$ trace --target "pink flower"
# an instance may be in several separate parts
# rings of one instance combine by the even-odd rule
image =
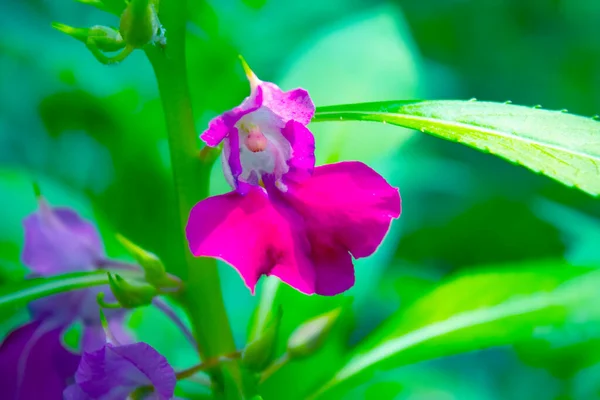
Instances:
[[[286,182],[303,180],[311,174],[314,167],[314,140],[311,133],[306,127],[314,115],[315,108],[307,92],[301,88],[284,92],[274,84],[260,81],[243,61],[251,86],[251,94],[237,107],[215,118],[209,124],[209,128],[199,137],[209,146],[214,147],[223,142],[222,163],[224,174],[230,185],[240,193],[246,193],[250,187],[258,185],[260,177],[265,174],[273,175],[277,187],[285,189]]]
[[[314,107],[306,91],[298,89],[283,93],[275,84],[260,81],[245,65],[253,92],[240,106],[214,119],[201,137],[210,147],[224,141],[223,170],[234,191],[200,201],[191,211],[186,229],[190,249],[195,256],[206,256],[220,259],[235,267],[252,292],[261,275],[273,275],[302,292],[307,294],[336,295],[352,287],[355,281],[352,258],[367,257],[375,251],[388,231],[392,219],[400,217],[401,207],[399,192],[368,166],[359,162],[344,162],[314,168],[314,137],[306,127],[314,113]]]

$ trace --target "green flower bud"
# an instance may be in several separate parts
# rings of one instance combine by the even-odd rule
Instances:
[[[131,0],[121,16],[120,25],[120,32],[127,45],[133,48],[141,48],[147,44],[152,43],[165,44],[164,30],[159,21],[154,1],[148,0]]]
[[[130,241],[121,235],[117,235],[117,238],[120,242],[136,260],[138,264],[142,267],[145,273],[145,280],[156,288],[178,288],[181,286],[181,282],[174,277],[167,274],[164,266],[160,259],[154,254],[143,249]]]
[[[109,284],[115,297],[122,307],[127,308],[134,308],[151,304],[152,300],[158,293],[155,287],[146,284],[138,283],[130,283],[123,279],[120,275],[116,274],[114,276],[108,272]]]
[[[82,42],[87,45],[93,45],[101,51],[109,52],[118,51],[125,47],[125,43],[122,38],[120,33],[116,30],[109,27],[97,25],[90,28],[76,28],[60,23],[55,22],[51,25],[56,29]]]
[[[272,362],[273,358],[282,315],[282,309],[278,308],[275,314],[271,314],[271,317],[264,330],[256,339],[247,345],[242,354],[242,364],[249,369],[256,372],[261,372]]]
[[[337,308],[327,313],[323,314],[308,321],[301,325],[293,332],[288,340],[287,349],[290,358],[301,358],[310,355],[319,349],[322,345],[341,312],[342,308]]]

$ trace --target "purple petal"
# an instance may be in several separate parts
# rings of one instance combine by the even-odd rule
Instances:
[[[86,309],[85,305],[89,303],[86,298],[89,297],[89,289],[81,289],[57,294],[36,300],[31,302],[28,307],[33,318],[37,320],[44,320],[48,324],[56,326],[66,326],[70,324],[80,317],[82,309]],[[97,305],[94,306],[97,314]]]
[[[236,123],[244,116],[260,108],[263,103],[263,91],[259,86],[251,95],[244,100],[241,105],[216,117],[209,122],[209,127],[200,135],[200,139],[204,141],[208,146],[213,147],[217,146],[230,132]]]
[[[66,350],[61,343],[61,334],[63,327],[47,329],[42,322],[38,321],[23,326],[9,334],[0,347],[0,388],[2,388],[2,398],[27,400],[34,399],[61,399],[63,391],[75,373],[80,357]]]
[[[231,172],[233,184],[233,188],[238,188],[239,184],[239,177],[243,171],[241,163],[240,154],[240,140],[239,136],[238,129],[234,127],[232,127],[231,133],[225,142],[225,146],[227,146],[227,152],[222,154],[227,154],[227,164]]]
[[[286,123],[291,120],[297,121],[303,125],[308,125],[314,115],[315,107],[307,91],[303,89],[295,89],[284,93],[277,85],[269,82],[261,82],[259,87],[263,87],[264,97],[263,106],[270,109],[282,118],[283,122]]]
[[[243,169],[241,161],[240,140],[237,127],[233,127],[229,136],[223,140],[223,150],[221,155],[222,169],[227,182],[239,193],[243,195],[247,193],[252,187],[258,185],[258,176],[255,171],[252,171],[247,182],[240,179]]]
[[[289,120],[282,131],[283,136],[288,140],[292,148],[292,155],[288,162],[289,170],[285,175],[285,180],[299,183],[311,176],[313,172],[315,163],[315,143],[313,134],[302,124],[294,120]]]
[[[90,223],[82,219],[73,210],[66,208],[51,208],[41,199],[39,210],[31,214],[24,219],[25,239],[22,257],[23,263],[36,273],[42,275],[50,275],[75,271],[92,270],[96,261],[104,256],[104,252],[102,243],[96,228]]]
[[[169,399],[173,397],[176,380],[175,372],[164,357],[147,344],[142,342],[133,344],[120,346],[113,346],[108,344],[99,350],[89,353],[84,353],[75,377],[77,385],[88,395],[93,398],[111,399],[116,398],[124,398],[138,387],[152,385],[159,399]]]
[[[218,258],[230,264],[239,272],[245,283],[253,293],[259,277],[264,274],[275,275],[300,291],[307,293],[314,293],[314,284],[315,276],[313,267],[308,257],[310,251],[303,229],[303,221],[291,211],[285,208],[275,208],[261,187],[251,187],[245,197],[235,192],[207,198],[195,205],[191,212],[186,229],[186,234],[191,252],[196,256],[205,256]]]
[[[67,326],[78,320],[82,321],[84,328],[90,327],[90,330],[84,330],[83,347],[85,350],[96,349],[104,345],[105,341],[104,333],[101,326],[96,299],[98,293],[101,292],[107,293],[105,300],[112,303],[115,300],[108,286],[101,286],[97,287],[81,289],[68,292],[57,294],[36,300],[30,303],[28,307],[34,319],[39,320],[44,320],[46,325],[57,326]],[[123,309],[106,310],[105,314],[112,327],[118,324],[121,324],[126,311]],[[124,338],[128,338],[126,334]]]
[[[101,348],[106,344],[107,340],[106,335],[104,329],[101,324],[88,325],[84,325],[83,330],[81,342],[81,349],[85,352],[89,352],[96,351]]]
[[[92,398],[84,392],[83,391],[77,384],[72,384],[65,389],[63,393],[63,400],[92,400]]]
[[[79,316],[83,323],[83,334],[81,348],[86,352],[95,351],[102,347],[106,344],[106,335],[101,323],[98,310],[97,299],[97,295],[101,292],[105,293],[104,300],[109,303],[117,302],[108,285],[85,289],[86,292],[79,311]],[[126,309],[105,309],[104,313],[108,322],[109,328],[115,338],[121,343],[128,343],[132,341],[131,336],[124,330],[124,320],[126,313]]]
[[[99,320],[95,321],[84,321],[82,342],[81,346],[84,352],[89,352],[96,351],[104,346],[107,341],[105,331]],[[121,344],[131,343],[133,339],[129,333],[125,330],[124,323],[125,312],[120,309],[105,309],[104,312],[108,321],[109,329],[115,339]]]

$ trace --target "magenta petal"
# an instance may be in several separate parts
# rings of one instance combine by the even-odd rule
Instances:
[[[125,398],[138,387],[150,385],[154,387],[155,393],[159,399],[169,399],[173,397],[176,381],[175,372],[164,357],[147,344],[142,342],[133,344],[120,346],[113,346],[109,344],[94,352],[84,354],[75,377],[77,384],[81,390],[92,398],[108,399]],[[75,389],[68,390],[77,394]]]
[[[316,283],[316,294],[327,296],[331,296],[339,294],[351,288],[355,282],[354,268],[351,256],[347,250],[341,248],[331,249],[322,249],[316,248],[313,256],[313,260],[317,276]]]
[[[23,326],[10,333],[0,347],[0,388],[2,388],[2,398],[23,400],[36,399],[61,399],[63,391],[75,373],[80,357],[70,352],[63,347],[61,341],[61,333],[64,327],[48,329],[42,323],[38,321]]]
[[[315,141],[312,132],[302,124],[294,120],[289,120],[282,131],[283,136],[288,140],[292,148],[292,156],[288,162],[289,170],[285,175],[285,179],[290,181],[299,183],[311,176],[313,172],[315,163]]]
[[[226,143],[228,148],[227,157],[227,162],[232,175],[233,181],[236,188],[239,186],[239,177],[242,172],[242,166],[240,156],[240,140],[237,128],[233,127],[232,130],[232,134],[228,138]]]
[[[253,171],[249,178],[249,183],[239,179],[243,171],[241,162],[240,145],[240,140],[237,127],[233,127],[229,136],[223,141],[222,166],[223,172],[228,183],[239,193],[243,195],[247,193],[252,186],[258,186],[258,178],[255,172]]]
[[[51,208],[41,199],[40,209],[24,219],[25,240],[22,258],[24,264],[38,274],[47,275],[93,269],[95,262],[104,256],[103,246],[99,234],[94,226],[80,217],[76,212],[66,208]]]
[[[341,162],[315,168],[312,178],[297,186],[290,193],[294,208],[306,219],[308,229],[311,234],[311,242],[313,246],[319,244],[329,248],[335,248],[338,244],[345,248],[356,258],[367,257],[376,250],[389,229],[392,219],[399,217],[401,210],[401,201],[398,189],[389,185],[384,178],[365,164],[358,162]]]
[[[314,115],[315,107],[307,91],[303,89],[295,89],[284,93],[277,85],[269,82],[262,82],[259,87],[263,87],[264,97],[263,106],[270,109],[282,118],[283,122],[286,123],[291,120],[297,121],[303,125],[308,125]]]
[[[225,113],[214,118],[210,121],[207,129],[200,135],[200,139],[204,141],[207,146],[214,147],[216,146],[228,135],[230,127],[226,122]],[[236,119],[240,119],[243,115]]]
[[[261,187],[251,187],[245,197],[235,192],[207,198],[195,205],[191,212],[186,229],[187,238],[191,252],[196,256],[215,257],[228,263],[236,269],[252,292],[260,276],[264,274],[274,274],[292,286],[305,293],[314,293],[314,270],[307,256],[309,252],[308,244],[303,233],[303,222],[297,215],[283,208],[275,208]]]
[[[236,123],[244,116],[260,108],[263,103],[263,93],[262,88],[258,87],[252,94],[243,101],[241,105],[216,117],[210,121],[208,129],[200,135],[200,139],[204,141],[208,146],[213,147],[217,146],[230,132]]]

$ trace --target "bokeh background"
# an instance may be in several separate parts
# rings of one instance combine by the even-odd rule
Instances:
[[[213,116],[239,103],[249,89],[236,55],[242,54],[259,77],[289,89],[301,86],[308,89],[317,105],[400,99],[480,99],[559,109],[590,116],[600,112],[600,4],[595,0],[344,0],[285,2],[270,0],[191,0],[188,46],[190,79],[197,130],[202,131]],[[99,225],[110,256],[128,258],[113,236],[118,231],[165,260],[175,259],[171,239],[176,220],[165,129],[154,76],[142,52],[136,52],[119,66],[101,66],[82,44],[50,28],[53,20],[75,26],[118,25],[117,18],[76,2],[53,0],[2,0],[0,12],[0,285],[22,280],[27,272],[19,260],[23,241],[22,218],[36,208],[31,182],[37,181],[51,204],[71,206]],[[357,262],[357,285],[348,294],[334,298],[307,297],[281,286],[277,298],[284,308],[283,337],[301,322],[340,303],[351,301],[351,313],[318,360],[286,366],[265,387],[265,398],[302,398],[339,365],[346,349],[369,334],[375,327],[455,274],[473,274],[489,268],[543,268],[547,259],[574,265],[600,266],[600,201],[498,158],[415,132],[377,123],[313,123],[319,164],[349,159],[364,160],[400,188],[404,211],[375,256]],[[592,325],[563,334],[544,335],[494,348],[416,362],[378,372],[343,394],[348,399],[600,399],[600,327]],[[134,310],[128,322],[131,331],[160,350],[178,368],[195,363],[193,352],[167,320],[153,309]],[[224,295],[238,345],[244,346],[251,316],[262,295],[251,296],[231,267],[220,265]],[[27,319],[26,310],[0,315],[0,336]],[[218,162],[213,171],[212,194],[227,191]],[[460,294],[465,302],[479,302],[477,287],[467,287]],[[442,298],[421,311],[434,314],[450,299]],[[79,328],[67,332],[66,342],[76,346]],[[193,399],[198,388],[188,387],[184,395]]]

